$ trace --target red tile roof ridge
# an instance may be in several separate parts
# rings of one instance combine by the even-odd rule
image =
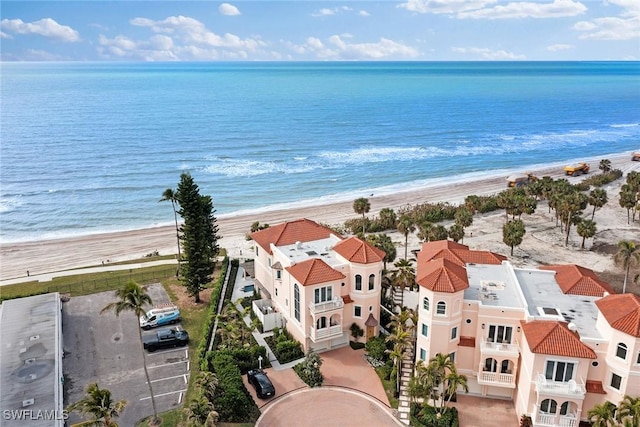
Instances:
[[[615,290],[607,283],[599,279],[595,272],[588,268],[575,264],[567,264],[563,265],[555,265],[539,266],[540,270],[555,271],[555,279],[564,294],[591,296],[603,297],[605,293],[614,294]]]
[[[567,323],[554,320],[540,320],[536,319],[528,322],[524,320],[520,321],[525,336],[529,347],[532,353],[591,359],[596,359],[597,357],[593,349],[592,349],[581,341],[578,333],[570,330]]]
[[[611,327],[634,337],[640,338],[640,296],[629,293],[623,294],[611,294],[594,302]]]
[[[313,258],[295,264],[285,269],[303,286],[306,286],[338,280],[345,278],[344,274],[334,269],[321,259],[317,258]]]
[[[363,240],[357,237],[353,236],[340,241],[334,245],[333,250],[351,262],[362,264],[368,264],[382,262],[385,256],[385,252]]]
[[[250,236],[257,244],[271,254],[271,244],[278,246],[282,246],[296,243],[298,241],[304,242],[327,238],[333,234],[342,240],[341,236],[329,228],[319,224],[312,220],[305,218],[299,219],[282,223],[251,233]]]
[[[469,288],[468,279],[465,267],[461,266],[454,262],[444,258],[440,258],[429,262],[424,265],[420,266],[420,275],[416,281],[418,285],[435,292],[442,292],[453,293]]]

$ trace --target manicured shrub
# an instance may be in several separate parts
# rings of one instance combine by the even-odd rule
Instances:
[[[350,347],[354,350],[357,350],[365,348],[365,343],[350,341],[349,343]]]
[[[439,418],[438,417],[435,408],[425,405],[416,413],[412,409],[411,421],[411,425],[422,427],[459,427],[458,413],[456,407],[448,408],[446,412]]]
[[[221,421],[228,422],[241,422],[250,421],[256,407],[248,392],[244,386],[242,379],[242,375],[232,355],[225,352],[208,352],[213,354],[211,355],[207,354],[207,358],[211,360],[212,368],[218,379],[218,385],[213,403],[216,411],[219,413]]]
[[[370,338],[365,345],[365,349],[367,354],[372,358],[381,361],[385,361],[389,358],[387,352],[386,354],[387,344],[383,336],[379,336]]]
[[[323,360],[317,353],[310,351],[303,362],[294,366],[294,370],[302,380],[304,382],[311,387],[320,387],[322,384],[324,379],[320,370]]]

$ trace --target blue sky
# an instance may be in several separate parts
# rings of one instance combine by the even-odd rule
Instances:
[[[433,0],[379,1],[238,1],[224,2],[202,1],[1,1],[0,43],[1,59],[7,61],[220,61],[255,60],[273,61],[376,60],[463,61],[494,60],[640,60],[640,1],[636,0]]]

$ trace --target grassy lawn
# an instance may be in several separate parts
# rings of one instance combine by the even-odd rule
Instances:
[[[376,373],[379,377],[384,389],[389,401],[390,407],[398,409],[398,401],[395,395],[394,383],[390,380],[384,379],[384,371],[380,368],[375,368]]]

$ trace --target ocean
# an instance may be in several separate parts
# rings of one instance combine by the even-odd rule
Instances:
[[[518,170],[534,165],[546,165],[640,149],[640,62],[364,62],[262,63],[5,63],[1,63],[0,140],[0,244],[152,227],[174,223],[171,203],[158,203],[165,188],[176,188],[183,170],[191,173],[203,194],[212,196],[218,216],[255,212],[279,206],[309,205],[398,191],[448,180],[466,180]]]

